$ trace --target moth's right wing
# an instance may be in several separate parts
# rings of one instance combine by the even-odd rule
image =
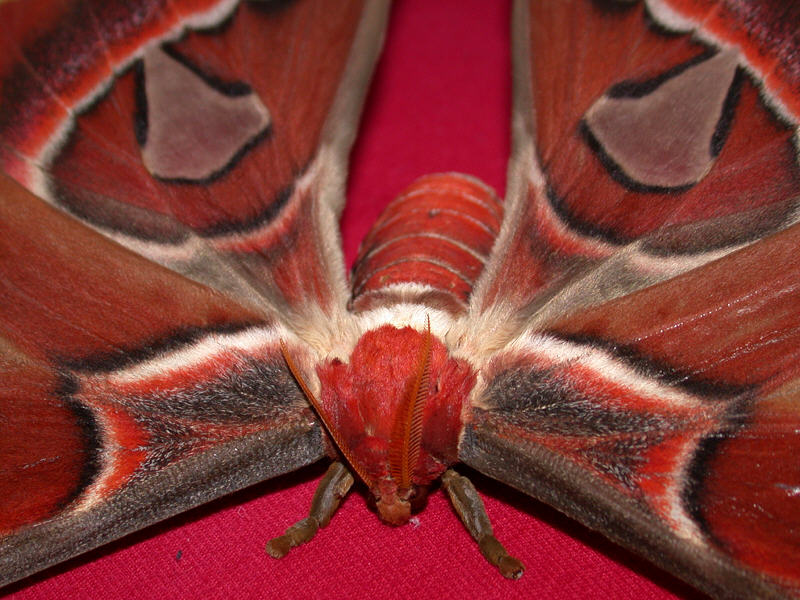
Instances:
[[[277,317],[241,307],[229,298],[133,254],[40,201],[4,175],[0,181],[0,388],[0,584],[5,584],[172,515],[229,492],[313,462],[324,455],[322,431],[285,364],[279,346],[280,339],[295,339]],[[298,361],[314,359],[299,345],[292,346]]]
[[[41,198],[0,174],[0,288],[0,428],[0,583],[6,583],[225,493],[312,462],[324,455],[322,432],[290,374],[278,347],[282,338],[304,371],[348,330],[347,292],[336,218],[342,206],[347,157],[369,76],[380,48],[388,7],[386,2],[174,0],[169,3],[31,0],[0,3],[0,168]]]
[[[197,281],[223,291],[252,306],[279,311],[299,329],[337,332],[348,297],[337,220],[343,205],[347,159],[369,79],[380,49],[389,5],[383,0],[298,0],[291,2],[235,0],[177,0],[167,3],[35,0],[0,4],[3,34],[0,44],[0,167],[42,198],[135,252]]]

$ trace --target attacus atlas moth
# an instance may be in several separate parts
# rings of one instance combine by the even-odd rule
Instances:
[[[254,496],[221,504],[223,512],[248,514],[243,548],[222,528],[216,554],[203,557],[187,536],[168,543],[150,565],[117,563],[108,579],[72,575],[115,557],[93,553],[93,562],[8,587],[23,597],[88,593],[127,596],[381,596],[452,595],[659,597],[693,594],[678,584],[622,555],[622,568],[605,558],[579,576],[533,559],[530,548],[550,538],[514,531],[534,520],[529,512],[509,516],[493,492],[521,509],[524,497],[487,482],[497,480],[554,507],[715,597],[792,597],[800,590],[800,411],[797,398],[800,260],[796,255],[800,92],[800,8],[790,2],[654,0],[535,0],[504,4],[376,2],[6,0],[0,4],[0,286],[0,580],[7,584],[197,505],[329,457],[333,466],[302,485],[304,508],[281,507],[292,492],[265,484],[277,521],[252,518]],[[348,157],[391,12],[394,21],[353,162],[349,196],[367,198],[346,210],[345,245],[353,246],[354,210],[376,217],[383,200],[403,189],[365,236],[349,276],[337,222],[344,207]],[[369,504],[389,524],[412,523],[396,531],[364,517]],[[488,490],[488,520],[469,477]],[[392,70],[414,74],[393,90]],[[507,161],[504,201],[474,174],[501,189]],[[405,34],[405,65],[391,60]],[[332,514],[353,483],[357,497]],[[358,172],[371,160],[378,164],[372,179]],[[503,125],[511,115],[510,159]]]

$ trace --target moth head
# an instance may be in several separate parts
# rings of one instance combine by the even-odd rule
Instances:
[[[371,487],[369,503],[384,523],[395,526],[406,524],[412,515],[422,510],[427,502],[428,487],[413,484],[409,487],[404,489],[399,488],[397,482],[390,477],[386,477]]]
[[[384,522],[393,525],[405,524],[425,503],[428,485],[438,478],[457,453],[461,409],[474,382],[474,375],[469,366],[448,356],[446,347],[433,336],[428,321],[424,330],[387,325],[368,331],[359,339],[347,362],[335,357],[317,364],[321,397],[316,398],[294,364],[287,348],[281,344],[286,362],[324,426],[336,451],[370,490],[370,504]]]
[[[378,485],[370,489],[375,508],[382,521],[390,525],[398,526],[407,523],[411,516],[411,504],[408,497],[410,490],[405,490],[400,494],[395,482],[390,479],[381,480]]]
[[[387,440],[371,436],[363,436],[358,443],[360,452],[355,452],[349,441],[333,423],[326,411],[301,377],[284,343],[280,344],[287,364],[320,418],[334,443],[351,467],[370,489],[372,505],[384,522],[391,525],[403,525],[410,519],[412,511],[425,495],[412,480],[414,468],[418,461],[422,442],[422,424],[423,410],[429,391],[431,360],[432,336],[428,319],[426,330],[420,341],[409,380],[403,387],[404,392],[392,415],[392,423]],[[373,475],[377,469],[381,475]]]

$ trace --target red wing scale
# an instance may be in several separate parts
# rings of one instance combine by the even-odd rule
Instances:
[[[344,161],[352,139],[367,80],[377,54],[386,8],[382,3],[346,2],[334,11],[324,2],[221,1],[151,2],[58,2],[36,0],[3,4],[0,14],[5,30],[16,33],[0,41],[3,57],[0,67],[3,107],[0,119],[0,163],[5,171],[44,199],[129,248],[190,278],[227,292],[252,305],[275,307],[301,322],[341,310],[347,292],[335,222],[343,204]]]
[[[280,351],[283,342],[305,370],[340,332],[347,298],[336,218],[342,207],[345,164],[367,82],[380,45],[387,8],[383,2],[289,2],[176,1],[166,2],[31,1],[0,4],[0,164],[7,175],[0,175],[0,480],[0,585],[229,492],[311,463],[324,455],[322,432]]]
[[[0,447],[0,578],[8,582],[235,489],[308,464],[324,455],[321,431],[283,362],[278,342],[292,334],[273,317],[245,309],[224,296],[136,256],[42,203],[5,176],[0,191],[2,202],[2,273],[0,415],[4,427]]]
[[[800,471],[796,458],[800,443],[800,355],[800,264],[796,254],[800,233],[795,225],[800,187],[798,159],[798,8],[789,4],[750,2],[594,2],[518,3],[515,14],[515,146],[506,212],[497,247],[469,308],[479,331],[471,343],[483,361],[459,455],[466,464],[542,499],[717,597],[782,597],[800,593]],[[566,27],[583,32],[577,38],[558,34]]]

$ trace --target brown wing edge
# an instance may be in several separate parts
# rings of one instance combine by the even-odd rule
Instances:
[[[316,245],[318,249],[316,258],[324,265],[323,270],[334,293],[339,316],[346,313],[346,304],[349,298],[349,283],[347,279],[341,235],[338,222],[346,202],[346,187],[350,155],[374,71],[382,51],[392,0],[368,0],[365,4],[338,87],[324,124],[315,159],[321,162],[322,168],[316,184],[312,218]],[[312,326],[325,328],[326,323],[312,318]]]
[[[517,443],[501,437],[497,430],[498,418],[483,410],[474,408],[472,421],[465,429],[459,449],[459,459],[467,465],[490,477],[507,484],[553,507],[586,526],[601,533],[618,544],[638,554],[696,587],[717,598],[786,598],[788,592],[735,564],[711,548],[700,551],[675,536],[652,514],[562,457],[542,447]]]
[[[343,209],[344,187],[349,159],[349,154],[357,134],[357,125],[361,117],[373,74],[381,54],[391,7],[391,0],[370,0],[365,6],[359,25],[352,43],[346,65],[323,128],[320,144],[321,148],[333,148],[339,162],[329,175],[332,180],[326,183],[326,191],[333,187],[340,193],[324,198],[323,203],[332,207],[337,217]]]
[[[279,427],[272,431],[258,433],[186,459],[122,489],[107,502],[77,514],[69,514],[29,528],[0,542],[0,586],[6,585],[57,563],[227,494],[316,462],[325,454],[320,426],[310,419],[296,419],[291,425]],[[82,533],[77,540],[72,533],[77,530]]]

